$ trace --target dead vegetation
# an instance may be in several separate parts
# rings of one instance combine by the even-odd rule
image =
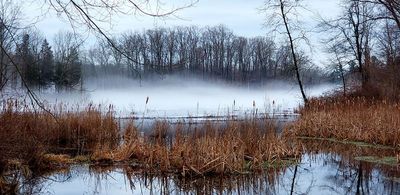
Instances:
[[[108,149],[117,147],[119,143],[119,131],[118,126],[114,119],[111,109],[104,114],[97,108],[93,106],[89,106],[83,111],[78,112],[62,111],[62,109],[53,109],[56,118],[47,113],[40,113],[32,111],[26,104],[16,101],[8,101],[2,108],[0,116],[0,171],[3,172],[7,169],[10,161],[18,161],[23,165],[27,165],[31,170],[49,169],[52,164],[47,161],[56,159],[55,156],[49,156],[48,153],[74,155],[89,154],[96,150],[105,148]]]
[[[392,101],[359,96],[339,96],[335,97],[328,97],[311,100],[309,104],[300,111],[301,115],[297,121],[286,130],[286,134],[291,136],[304,137],[331,138],[339,140],[364,142],[372,144],[377,144],[399,148],[400,146],[400,104],[396,101]]]
[[[138,136],[137,129],[131,127],[125,132],[124,143],[116,151],[112,151],[115,158],[121,161],[131,160],[135,160],[148,169],[153,172],[170,173],[178,173],[184,175],[208,175],[232,173],[237,174],[242,174],[248,172],[252,172],[261,171],[267,168],[269,164],[290,158],[299,157],[300,151],[286,143],[285,139],[279,137],[275,132],[276,131],[273,125],[270,121],[263,121],[264,124],[260,124],[260,121],[248,120],[239,122],[235,121],[228,122],[219,126],[214,124],[208,123],[194,130],[186,131],[183,125],[176,126],[175,133],[169,138],[165,136],[167,126],[163,123],[155,123],[152,136],[146,137]]]
[[[63,111],[61,107],[53,108],[56,118],[46,113],[36,113],[30,110],[25,104],[10,100],[0,113],[0,170],[2,174],[23,167],[36,171],[66,168],[73,164],[87,163],[101,165],[108,165],[123,164],[134,165],[143,172],[161,174],[176,174],[184,176],[246,174],[265,170],[276,165],[284,166],[287,162],[300,156],[301,152],[294,146],[287,144],[285,139],[276,134],[275,126],[270,120],[249,119],[242,121],[236,121],[226,122],[218,125],[211,123],[197,126],[191,129],[183,124],[171,125],[166,122],[156,122],[151,131],[146,133],[140,132],[133,123],[128,124],[122,131],[110,106],[105,112],[99,107],[89,106],[83,111]]]

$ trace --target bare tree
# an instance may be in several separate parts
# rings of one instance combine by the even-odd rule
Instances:
[[[377,43],[378,55],[386,66],[386,70],[384,74],[385,75],[384,79],[387,83],[386,91],[388,96],[394,97],[398,97],[400,90],[400,76],[399,78],[400,70],[400,32],[395,24],[390,21],[386,21],[380,31],[377,35]]]
[[[399,29],[400,29],[400,1],[396,0],[355,0],[357,1],[370,4],[379,9],[372,17],[369,17],[374,20],[382,20],[380,19],[386,20],[390,20],[394,21]]]
[[[168,72],[172,73],[173,71],[174,62],[176,54],[176,34],[175,30],[171,30],[168,36],[168,44],[167,48],[168,56]]]
[[[151,69],[155,70],[155,72],[161,74],[162,77],[165,72],[164,67],[164,56],[166,56],[165,52],[167,47],[165,42],[166,38],[166,30],[162,28],[157,29],[153,30],[148,30],[147,33],[146,32],[149,41],[150,47],[149,46],[150,52],[154,55],[151,55]]]
[[[244,58],[246,51],[248,47],[248,41],[246,38],[242,37],[235,37],[232,44],[233,45],[234,53],[235,53],[233,57],[233,63],[237,73],[238,80],[242,82],[246,81],[247,76],[246,72],[247,68],[246,64],[244,62]]]
[[[346,96],[346,88],[347,90],[346,81],[346,72],[345,68],[346,62],[348,58],[346,55],[347,52],[344,52],[345,48],[339,43],[335,43],[327,47],[327,52],[333,55],[331,61],[331,62],[333,66],[333,72],[338,72],[338,76],[339,76],[342,83],[343,91],[343,95]]]
[[[13,37],[9,33],[16,34],[19,28],[20,17],[21,13],[20,6],[11,0],[0,0],[0,45],[5,51],[1,50],[0,53],[0,92],[4,88],[9,80],[13,73],[13,69],[10,61],[7,57],[7,52],[11,52],[15,44],[13,41]]]
[[[82,84],[82,77],[81,79],[82,71],[80,55],[79,49],[82,45],[82,41],[76,39],[76,35],[71,32],[59,32],[56,36],[54,42],[55,42],[54,53],[55,60],[56,64],[55,77],[54,82],[58,90],[59,89],[64,88],[69,89],[74,87],[78,85],[78,84]]]
[[[111,62],[113,54],[112,49],[105,41],[101,40],[99,40],[95,46],[91,49],[91,53],[92,53],[95,55],[94,60],[95,60],[95,64],[101,68],[101,70],[100,70],[103,75],[107,73],[110,74],[112,70],[112,62]]]
[[[265,3],[266,7],[263,11],[269,12],[268,25],[273,26],[275,31],[282,32],[281,30],[283,27],[283,33],[287,35],[287,39],[290,47],[292,58],[296,76],[297,81],[302,95],[303,100],[307,105],[308,99],[305,93],[300,73],[300,68],[298,56],[296,49],[298,48],[298,41],[301,40],[306,41],[308,44],[308,39],[306,38],[304,30],[301,28],[299,23],[294,19],[298,17],[297,14],[297,9],[301,8],[301,0],[267,0]]]
[[[325,32],[331,33],[331,37],[325,41],[330,44],[341,44],[343,48],[341,51],[349,53],[353,56],[357,64],[358,70],[361,76],[361,84],[364,89],[369,83],[369,69],[371,54],[370,49],[370,45],[372,37],[372,27],[375,21],[368,19],[372,17],[373,9],[367,3],[356,0],[356,1],[350,0],[352,1],[345,1],[344,10],[343,15],[336,19],[328,21],[323,21],[322,26],[325,30]]]

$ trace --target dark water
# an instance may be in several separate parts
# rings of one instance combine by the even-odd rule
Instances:
[[[357,147],[353,145],[336,144],[322,141],[304,141],[299,144],[303,144],[305,153],[298,164],[288,167],[272,169],[256,175],[225,177],[183,179],[178,176],[154,176],[146,175],[128,166],[111,167],[77,166],[65,171],[47,174],[30,180],[21,186],[20,193],[49,194],[156,194],[291,194],[331,194],[400,194],[400,171],[397,166],[382,165],[377,163],[370,163],[354,160],[358,156],[394,156],[398,151],[383,149],[378,149],[362,147]]]

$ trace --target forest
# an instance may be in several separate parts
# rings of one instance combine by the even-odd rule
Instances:
[[[18,37],[16,46],[10,47],[11,51],[8,52],[22,73],[24,79],[30,87],[43,88],[54,86],[58,89],[64,88],[69,89],[80,87],[86,79],[107,76],[118,76],[136,79],[162,79],[167,75],[186,77],[194,76],[206,80],[211,79],[224,81],[229,83],[257,85],[270,80],[293,79],[294,69],[290,62],[291,58],[288,44],[277,44],[271,38],[265,37],[248,38],[237,36],[225,26],[221,26],[201,28],[191,27],[162,28],[151,30],[147,30],[141,33],[137,32],[125,33],[112,39],[112,47],[105,41],[100,40],[90,47],[77,35],[70,32],[59,32],[54,39],[54,45],[50,46],[46,38],[42,36],[40,32],[22,32]],[[303,79],[309,84],[315,84],[327,80],[325,77],[326,71],[312,63],[308,57],[302,52],[300,60]],[[17,73],[3,52],[2,75],[0,80],[4,87],[8,81],[14,87],[21,83]],[[11,40],[4,39],[2,43],[7,43]]]

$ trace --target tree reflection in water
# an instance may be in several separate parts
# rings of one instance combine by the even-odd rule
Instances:
[[[22,174],[5,175],[3,181],[15,181],[9,183],[16,186],[16,192],[22,194],[80,194],[84,193],[89,194],[291,194],[400,194],[400,185],[393,178],[400,178],[400,172],[394,167],[358,161],[353,158],[360,156],[394,156],[397,151],[361,147],[317,141],[302,141],[296,144],[302,144],[305,153],[302,157],[299,164],[284,168],[273,168],[256,174],[223,176],[208,176],[189,178],[178,175],[167,175],[161,176],[143,172],[132,166],[123,165],[115,167],[79,166],[53,173],[42,174],[32,173],[27,177]]]

